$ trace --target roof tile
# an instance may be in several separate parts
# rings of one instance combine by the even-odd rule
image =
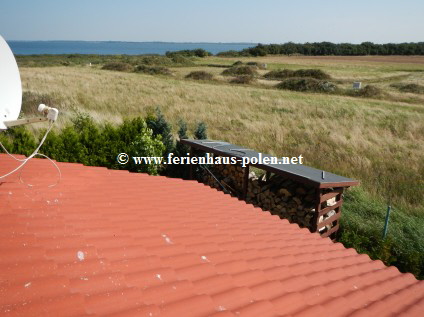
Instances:
[[[131,288],[125,288],[110,290],[112,291],[106,290],[102,294],[89,295],[85,296],[85,306],[88,312],[93,314],[102,315],[110,314],[132,309],[142,306],[144,306],[142,302],[142,291],[137,288],[133,287]]]
[[[13,175],[0,184],[0,312],[6,316],[217,316],[315,316],[322,314],[337,316],[421,316],[424,309],[424,284],[409,274],[402,274],[395,268],[388,268],[380,261],[372,261],[367,255],[358,255],[355,250],[344,248],[342,244],[332,242],[286,221],[197,182],[116,171],[67,163],[58,163],[62,173],[62,181],[58,186],[51,188],[46,187],[56,176],[48,161],[34,158],[22,172],[25,181],[38,185],[30,187],[20,183],[17,176]],[[18,164],[0,153],[0,174],[7,172]]]
[[[266,317],[273,317],[278,316],[275,311],[274,305],[271,302],[267,301],[257,301],[249,304],[236,310],[236,315],[238,316],[249,317],[255,317],[259,316]]]

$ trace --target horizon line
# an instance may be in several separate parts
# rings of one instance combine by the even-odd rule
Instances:
[[[256,45],[260,44],[267,45],[275,44],[278,45],[290,43],[298,44],[317,43],[347,44],[359,45],[363,43],[370,42],[377,45],[386,44],[408,44],[413,43],[415,44],[420,43],[424,43],[424,41],[408,42],[389,42],[379,43],[370,41],[354,42],[342,42],[320,41],[316,41],[296,42],[292,41],[280,42],[219,42],[204,41],[206,42],[198,41],[200,42],[192,41],[184,41],[180,42],[176,41],[134,41],[112,40],[16,40],[6,40],[6,42],[91,42],[114,43],[152,43],[175,44],[237,44]]]
[[[7,40],[5,41],[14,42],[105,42],[128,43],[164,43],[187,44],[261,44],[259,43],[264,44],[266,43],[256,42],[212,42],[208,41],[204,42],[188,41],[179,42],[175,41],[132,41],[112,40]]]

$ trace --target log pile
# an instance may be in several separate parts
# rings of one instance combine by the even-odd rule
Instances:
[[[232,196],[241,197],[243,186],[243,181],[244,169],[239,165],[215,165],[211,170],[214,176],[218,178],[219,182],[223,185]],[[222,190],[222,187],[216,180],[212,175],[206,172],[204,176],[203,182],[214,188]]]
[[[248,188],[246,201],[265,210],[269,210],[272,214],[277,215],[281,218],[287,219],[292,223],[297,223],[302,227],[312,228],[314,223],[315,205],[316,190],[314,188],[305,186],[288,179],[285,179],[278,175],[273,175],[266,178],[267,174],[259,178],[252,172],[249,176]]]
[[[246,198],[246,202],[250,203],[282,218],[287,219],[292,223],[297,223],[301,227],[305,227],[313,231],[317,221],[315,210],[317,203],[317,195],[316,188],[307,185],[301,184],[289,179],[286,179],[279,175],[271,174],[264,174],[259,177],[253,172],[249,173]],[[244,168],[238,165],[215,165],[210,169],[213,175],[205,173],[203,177],[203,182],[216,189],[223,190],[222,186],[233,196],[242,198],[243,190]],[[328,216],[322,216],[317,220],[320,222],[325,220]],[[329,230],[332,226],[328,226],[325,230]],[[328,201],[328,206],[334,203]],[[216,181],[217,178],[221,184]]]

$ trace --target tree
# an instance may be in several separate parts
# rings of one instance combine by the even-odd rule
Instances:
[[[165,156],[174,151],[174,141],[171,132],[171,126],[166,120],[161,111],[159,107],[156,110],[156,117],[149,116],[146,120],[147,125],[153,132],[153,136],[162,135],[162,141],[165,146]]]
[[[197,127],[194,134],[196,140],[197,139],[207,139],[207,128],[205,123],[204,122],[200,122]]]
[[[185,121],[181,119],[180,119],[178,123],[179,128],[178,133],[179,140],[188,138],[187,131],[187,125]],[[186,156],[189,151],[190,150],[188,146],[179,142],[177,142],[175,149],[175,155],[180,157],[182,156]]]
[[[131,153],[131,156],[142,157],[162,157],[165,150],[165,147],[161,140],[160,136],[154,137],[153,135],[153,131],[147,127],[147,124],[145,124],[142,130],[135,136],[133,141],[129,145],[128,153]],[[146,172],[152,175],[157,175],[161,166],[160,164],[153,162],[155,161],[147,162],[146,161],[142,164],[135,164],[135,162],[130,160],[128,170],[136,172]]]

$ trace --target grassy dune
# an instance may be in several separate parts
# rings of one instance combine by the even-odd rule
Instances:
[[[61,123],[66,122],[76,108],[86,111],[99,121],[120,121],[122,117],[145,115],[159,106],[170,121],[175,123],[180,117],[193,125],[201,120],[208,124],[210,138],[222,139],[280,156],[303,154],[308,165],[360,179],[367,191],[387,198],[391,193],[395,202],[410,207],[411,212],[424,203],[423,196],[417,193],[423,188],[424,161],[422,156],[424,148],[424,105],[320,94],[309,94],[207,82],[200,83],[178,78],[156,77],[147,75],[107,71],[85,67],[51,67],[47,68],[25,68],[21,70],[24,90],[50,96],[62,110]]]
[[[186,119],[192,131],[197,122],[203,121],[207,124],[209,138],[223,140],[279,156],[303,156],[307,165],[361,180],[360,189],[354,189],[347,198],[343,219],[342,242],[359,250],[423,277],[423,265],[424,237],[424,95],[400,92],[390,85],[394,83],[409,83],[424,84],[424,59],[407,57],[393,57],[360,59],[284,57],[271,56],[252,60],[268,63],[268,69],[287,68],[291,69],[318,68],[330,74],[335,82],[344,87],[351,86],[352,81],[359,80],[365,84],[372,83],[387,93],[379,99],[368,99],[330,94],[302,93],[274,89],[269,81],[263,79],[252,85],[229,84],[227,79],[220,75],[223,68],[205,66],[209,64],[231,64],[237,59],[209,58],[196,60],[196,66],[173,68],[174,76],[156,76],[102,70],[98,67],[77,66],[49,67],[20,67],[24,91],[40,96],[37,101],[46,100],[61,109],[59,127],[67,123],[76,109],[89,113],[98,121],[120,122],[123,117],[144,116],[159,107],[175,128],[179,119]],[[380,238],[386,206],[389,198],[394,208],[388,240],[382,245],[374,240]],[[215,80],[200,82],[183,78],[193,70],[205,70],[215,75]],[[35,104],[25,103],[24,113],[31,113]],[[253,58],[241,58],[245,63]]]

